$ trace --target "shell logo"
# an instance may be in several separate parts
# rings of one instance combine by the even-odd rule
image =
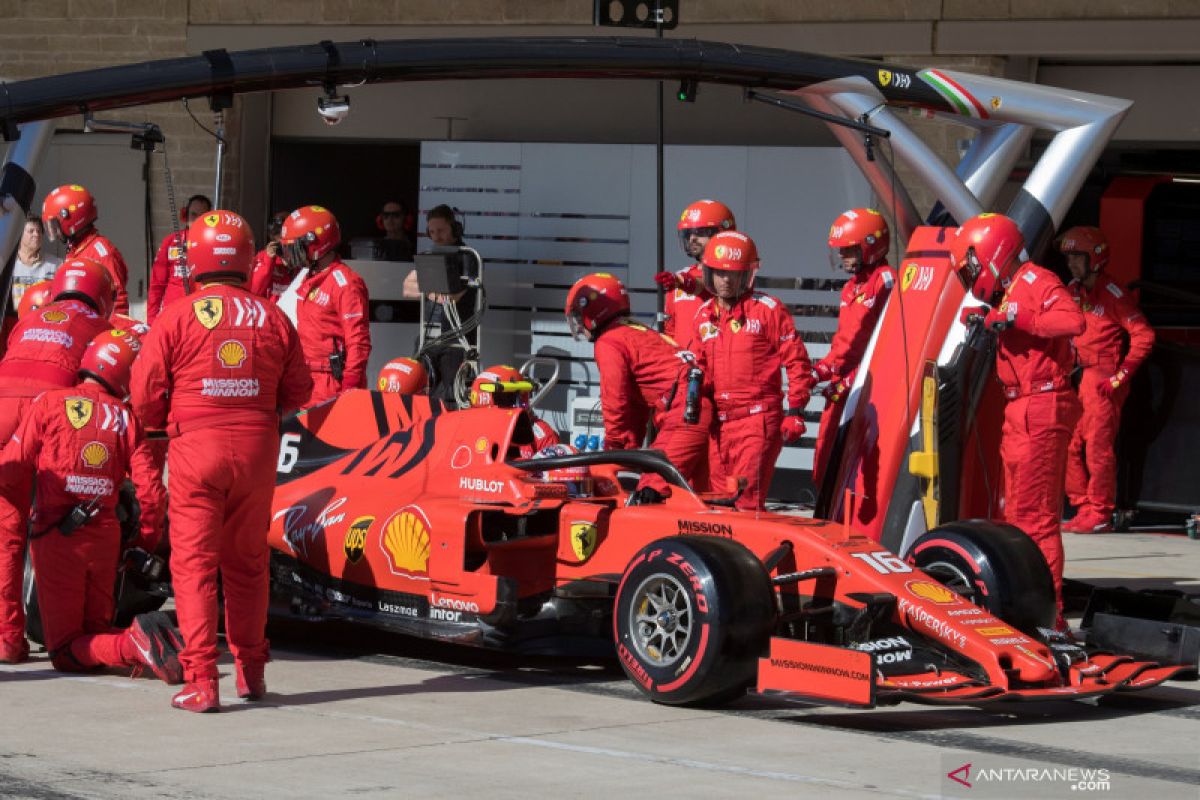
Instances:
[[[938,604],[951,605],[959,603],[961,599],[955,593],[940,584],[928,581],[908,581],[906,585],[907,590],[915,596]]]
[[[67,321],[68,316],[65,312],[58,310],[43,311],[42,318],[44,322],[57,324]]]
[[[487,449],[488,445],[488,440],[484,437],[479,437],[475,443],[475,450],[480,453],[484,453]]]
[[[409,577],[428,578],[428,562],[430,551],[430,539],[429,524],[422,511],[417,506],[410,506],[393,513],[382,526],[380,545],[387,559],[392,574]]]
[[[85,465],[92,468],[99,468],[108,460],[109,456],[108,448],[103,444],[97,441],[93,441],[86,445],[81,452],[81,457]]]
[[[76,184],[70,186],[70,188],[75,191],[85,191],[84,187],[80,185]]]
[[[227,368],[237,368],[241,366],[245,360],[247,354],[244,346],[241,342],[232,339],[224,342],[220,347],[218,351],[218,357],[222,365]]]

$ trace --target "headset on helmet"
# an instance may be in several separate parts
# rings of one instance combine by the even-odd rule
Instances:
[[[71,241],[88,230],[99,216],[93,195],[83,186],[75,184],[69,184],[54,188],[44,200],[41,215],[51,241]]]
[[[427,394],[429,385],[428,374],[424,366],[414,358],[404,357],[391,360],[381,368],[377,383],[378,391],[410,395]]]
[[[508,365],[494,365],[480,372],[473,381],[470,392],[470,403],[472,407],[482,407],[491,406],[513,408],[527,408],[533,387],[532,383],[515,368]]]
[[[858,256],[854,272],[877,265],[885,260],[888,252],[890,236],[887,222],[879,212],[868,208],[856,208],[845,212],[838,217],[831,226],[828,242],[831,261],[835,269],[845,269],[841,250],[845,248],[858,248]]]
[[[249,277],[255,256],[253,236],[245,220],[234,212],[215,209],[195,220],[188,228],[186,257],[191,276],[198,284],[227,278],[244,283]]]
[[[46,280],[28,286],[22,295],[17,310],[18,319],[22,318],[27,314],[51,302],[53,281]]]
[[[1088,270],[1093,273],[1098,273],[1105,269],[1108,263],[1110,255],[1109,247],[1106,237],[1099,228],[1092,226],[1076,226],[1067,230],[1063,235],[1060,242],[1060,251],[1064,254],[1079,253],[1088,257]]]
[[[950,254],[952,266],[959,271],[965,283],[976,297],[983,302],[991,303],[995,296],[1009,281],[1019,265],[1019,256],[1025,245],[1024,238],[1016,223],[1004,215],[985,213],[968,220],[956,231],[950,243]]]
[[[72,299],[80,300],[90,306],[104,318],[109,318],[115,305],[115,290],[111,275],[103,265],[89,258],[80,257],[69,260],[59,267],[52,280],[50,292],[53,301]]]
[[[300,208],[290,213],[284,223],[281,235],[282,250],[284,261],[293,268],[313,268],[323,256],[335,250],[341,240],[340,228],[334,215],[325,208],[313,205]]]
[[[754,277],[760,264],[756,246],[752,239],[744,234],[736,231],[727,231],[718,234],[711,238],[706,246],[701,261],[703,267],[704,285],[709,292],[715,295],[713,280],[713,271],[719,271],[740,273],[742,277],[740,285],[737,290],[737,296],[742,295],[753,287]]]
[[[131,370],[141,346],[140,339],[130,332],[115,329],[102,332],[93,338],[82,356],[78,370],[80,377],[96,379],[116,397],[123,399],[128,396]]]
[[[710,238],[720,232],[736,229],[736,220],[731,210],[725,205],[717,201],[704,199],[694,202],[685,208],[680,217],[677,227],[679,239],[684,252],[691,255],[688,250],[688,240],[693,236],[701,238]]]
[[[577,339],[592,339],[609,324],[630,314],[630,302],[626,288],[618,278],[606,273],[593,273],[578,280],[568,293],[565,306],[565,312],[573,337]]]

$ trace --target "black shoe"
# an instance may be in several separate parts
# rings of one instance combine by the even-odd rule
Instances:
[[[182,640],[165,613],[159,611],[138,615],[128,630],[127,635],[137,651],[139,663],[153,671],[155,675],[171,686],[183,683],[183,670],[179,658],[179,652],[182,646]]]

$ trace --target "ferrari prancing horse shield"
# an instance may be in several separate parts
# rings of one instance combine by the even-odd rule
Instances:
[[[94,405],[92,400],[87,398],[77,398],[68,398],[64,401],[66,414],[69,422],[75,430],[79,430],[91,419],[93,412]]]
[[[223,300],[219,297],[204,297],[193,301],[193,307],[196,318],[205,328],[211,330],[220,322],[223,316]]]

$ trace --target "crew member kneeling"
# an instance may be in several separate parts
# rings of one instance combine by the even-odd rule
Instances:
[[[175,707],[198,712],[219,710],[217,658],[217,577],[220,570],[225,605],[226,637],[235,662],[238,697],[257,699],[265,693],[264,666],[270,654],[265,632],[268,598],[268,533],[279,442],[277,431],[280,417],[304,405],[313,388],[295,328],[276,305],[243,289],[254,255],[253,239],[244,220],[230,211],[214,211],[191,224],[187,239],[188,268],[200,287],[185,300],[166,307],[145,339],[133,376],[133,405],[147,428],[167,428],[169,435],[171,562],[177,614],[186,645],[180,655],[187,686],[171,701]]]
[[[605,448],[615,450],[640,448],[648,422],[652,419],[658,432],[651,446],[662,451],[690,483],[695,477],[695,471],[707,449],[713,414],[711,400],[702,393],[702,380],[693,374],[689,399],[689,373],[698,368],[691,353],[680,349],[670,338],[630,319],[630,302],[625,286],[612,275],[597,273],[580,278],[568,293],[565,311],[573,336],[594,342],[594,357],[600,373],[601,407],[605,429]],[[658,474],[645,474],[639,483],[637,502],[655,502],[670,493],[666,483]]]
[[[36,399],[0,457],[0,475],[6,485],[27,485],[31,477],[37,487],[30,550],[36,576],[37,598],[47,648],[54,668],[72,673],[102,666],[118,667],[144,665],[169,684],[183,680],[178,655],[181,640],[162,611],[139,615],[126,632],[112,629],[116,571],[121,549],[121,531],[115,512],[119,488],[131,469],[141,509],[141,536],[137,546],[152,552],[157,543],[165,496],[158,466],[143,439],[142,429],[125,404],[131,367],[140,346],[136,335],[114,330],[99,334],[90,342],[79,366],[79,385],[45,392]]]

